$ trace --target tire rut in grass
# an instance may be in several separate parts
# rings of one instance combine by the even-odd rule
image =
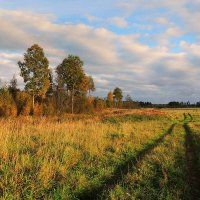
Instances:
[[[133,168],[137,168],[138,165],[146,155],[151,153],[153,149],[163,142],[164,138],[169,134],[171,134],[174,128],[175,124],[172,124],[168,130],[159,138],[152,143],[148,144],[142,151],[138,153],[138,155],[133,157],[129,159],[125,162],[117,167],[114,171],[111,177],[101,180],[101,184],[92,188],[88,188],[83,191],[80,193],[76,194],[76,199],[83,200],[88,199],[86,200],[95,199],[101,199],[102,195],[105,196],[105,190],[108,190],[113,188],[121,181],[122,181],[124,176],[128,174],[129,170]]]
[[[190,128],[187,123],[183,123],[185,124],[183,125],[186,133],[185,141],[186,151],[186,164],[189,181],[191,188],[191,200],[193,200],[200,199],[200,172],[198,168],[198,159],[197,155],[195,151],[193,138],[192,136],[192,132]]]
[[[184,121],[183,119],[184,123],[192,122],[193,120],[193,118],[191,114],[189,113],[185,113],[183,114],[184,116]]]

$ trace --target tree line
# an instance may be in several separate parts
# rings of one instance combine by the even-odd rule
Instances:
[[[78,57],[80,56],[68,55],[55,69],[55,74],[49,67],[49,62],[44,53],[43,48],[36,44],[34,44],[25,51],[23,61],[17,62],[20,69],[20,76],[23,77],[25,86],[23,90],[18,88],[16,76],[13,77],[9,84],[3,85],[0,89],[0,116],[32,115],[52,115],[64,113],[75,113],[92,112],[95,110],[99,111],[105,108],[135,108],[139,106],[139,103],[133,101],[130,95],[127,95],[123,101],[123,92],[118,86],[112,91],[108,92],[107,98],[101,98],[92,96],[91,93],[95,91],[95,85],[92,76],[87,76],[83,68],[84,62]]]

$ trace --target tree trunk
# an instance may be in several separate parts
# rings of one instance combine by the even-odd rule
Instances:
[[[71,107],[71,111],[73,115],[74,111],[74,85],[73,87],[71,97],[71,103],[72,101]]]
[[[35,102],[34,97],[34,92],[33,90],[32,99],[32,113],[34,116],[34,106]]]

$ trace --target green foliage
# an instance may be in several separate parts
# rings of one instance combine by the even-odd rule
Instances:
[[[68,90],[72,91],[73,90],[79,90],[83,79],[85,75],[84,73],[83,66],[83,61],[77,56],[69,55],[68,57],[63,60],[63,61],[56,69],[57,74],[59,78],[60,84],[66,86]]]
[[[62,63],[56,68],[57,78],[57,90],[58,108],[60,111],[64,111],[64,107],[65,107],[65,111],[68,110],[67,106],[63,107],[63,103],[61,102],[65,102],[65,104],[69,104],[69,97],[71,100],[71,112],[74,113],[87,112],[91,112],[93,108],[93,106],[88,100],[86,96],[88,92],[93,91],[95,91],[95,87],[94,82],[91,76],[86,76],[83,67],[83,61],[77,56],[69,55],[68,57],[64,59]]]
[[[16,94],[19,90],[17,87],[17,80],[15,75],[14,75],[10,82],[10,84],[8,88],[9,91],[12,95],[14,100],[16,101]]]
[[[50,76],[49,63],[47,59],[44,54],[43,50],[39,45],[35,44],[34,45],[27,49],[26,53],[24,55],[24,60],[23,62],[19,61],[18,64],[21,71],[21,75],[24,79],[25,84],[25,88],[28,92],[29,91],[35,95],[40,97],[45,98],[46,93],[49,88],[50,84]]]
[[[123,96],[122,91],[120,88],[116,87],[113,92],[114,98],[116,102],[116,106],[119,107],[121,107],[122,100]]]
[[[65,89],[71,93],[71,112],[74,113],[74,100],[75,92],[80,92],[84,77],[85,77],[85,74],[83,68],[83,61],[77,56],[69,55],[68,57],[64,59],[62,63],[58,66],[57,66],[56,70],[58,83],[58,88],[59,86],[63,87],[60,89]]]

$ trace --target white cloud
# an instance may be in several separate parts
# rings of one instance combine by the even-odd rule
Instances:
[[[108,18],[107,21],[109,24],[114,25],[120,28],[124,28],[128,26],[128,23],[124,18],[120,17],[110,17],[112,18]]]
[[[159,17],[155,19],[155,22],[162,25],[167,25],[167,27],[170,23],[169,19],[166,17]]]
[[[183,35],[183,31],[181,30],[179,29],[181,28],[175,27],[171,27],[167,29],[166,34],[167,35],[170,37],[175,37],[182,36]]]
[[[171,53],[169,39],[182,36],[185,32],[165,18],[157,19],[160,24],[166,24],[166,32],[157,34],[155,39],[158,43],[158,47],[151,47],[140,42],[141,34],[118,35],[104,28],[98,28],[83,24],[57,24],[54,17],[50,15],[36,15],[32,13],[4,10],[0,12],[0,21],[1,25],[0,34],[0,78],[11,78],[14,73],[20,73],[16,62],[22,58],[23,54],[28,47],[35,43],[39,44],[43,47],[46,54],[49,59],[51,67],[54,67],[62,61],[69,53],[78,55],[85,61],[85,71],[93,76],[98,89],[97,94],[105,95],[106,91],[118,86],[123,88],[127,91],[133,91],[138,98],[150,97],[148,99],[157,102],[163,100],[167,101],[174,96],[176,90],[183,94],[183,90],[189,91],[192,86],[195,91],[200,71],[197,66],[195,59],[191,60],[187,55],[189,51],[192,58],[196,58],[196,53],[200,47],[196,44],[191,45],[185,42],[180,43],[183,52],[178,53]],[[120,27],[127,27],[127,22],[120,18],[113,18],[107,20]],[[176,7],[180,4],[172,4]],[[170,98],[164,98],[166,94]],[[91,21],[98,19],[90,18]],[[155,99],[159,94],[159,99]]]
[[[86,18],[91,22],[102,22],[102,19],[91,15],[87,15]]]
[[[185,41],[181,41],[180,43],[180,47],[186,52],[189,54],[194,54],[192,55],[200,56],[200,45],[196,44],[191,44]]]
[[[93,16],[94,15],[87,15],[86,17],[89,22],[95,22],[101,24],[102,26],[105,25],[110,25],[115,26],[119,28],[125,28],[129,25],[128,24],[127,20],[123,17],[116,16],[107,18],[106,19]]]

